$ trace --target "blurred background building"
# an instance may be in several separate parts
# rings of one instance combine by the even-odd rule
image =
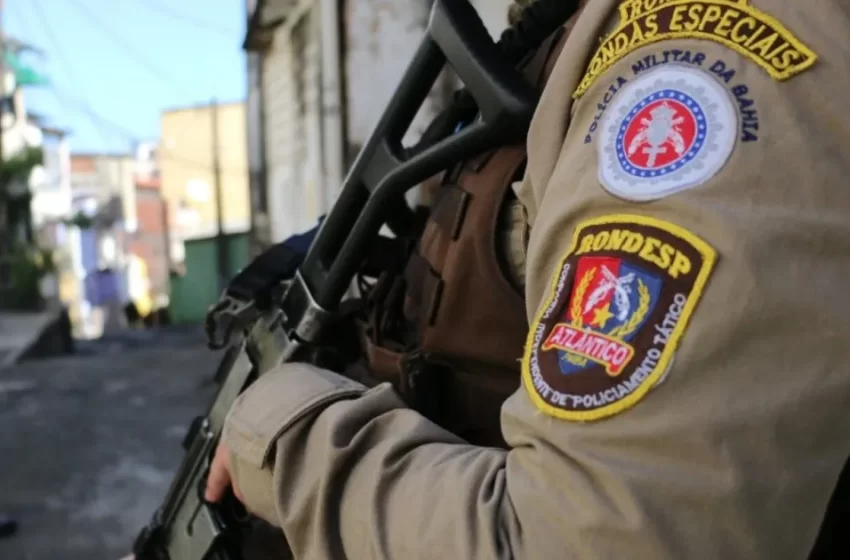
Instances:
[[[77,337],[90,338],[127,327],[129,304],[142,316],[157,317],[155,322],[198,323],[231,277],[262,249],[313,226],[332,205],[348,169],[376,123],[421,40],[431,10],[430,0],[244,0],[245,28],[242,45],[245,58],[247,93],[245,100],[209,102],[162,110],[157,138],[133,140],[130,151],[70,152],[73,131],[54,126],[49,120],[26,111],[26,90],[47,85],[50,81],[25,63],[25,54],[34,48],[7,37],[6,64],[9,95],[3,113],[3,157],[32,158],[32,170],[9,182],[0,201],[0,300],[8,305],[22,300],[11,295],[27,274],[38,281],[35,299],[53,297],[67,304]],[[406,141],[414,141],[458,85],[451,73],[446,72],[415,120]],[[494,39],[504,29],[510,0],[473,0]],[[23,273],[14,253],[24,246],[51,257],[49,265]]]
[[[161,122],[160,181],[162,197],[167,205],[170,241],[169,257],[171,267],[170,310],[174,322],[195,322],[203,320],[209,305],[217,300],[228,279],[248,262],[251,219],[246,137],[246,115],[244,101],[214,104],[169,110],[163,113]]]
[[[346,171],[376,123],[421,40],[428,21],[432,2],[425,0],[247,0],[248,28],[245,40],[248,73],[247,126],[252,214],[251,242],[253,252],[310,227],[333,203]],[[417,138],[434,115],[443,108],[457,82],[447,73],[440,87],[434,89],[410,130],[406,142]],[[473,2],[494,39],[505,29],[510,0],[477,0]]]

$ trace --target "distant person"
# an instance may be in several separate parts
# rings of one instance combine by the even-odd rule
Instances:
[[[153,300],[151,296],[150,281],[147,262],[136,254],[130,254],[126,274],[126,298],[125,309],[133,312],[134,316],[127,315],[128,323],[133,327],[141,326],[141,320],[151,314],[154,309]]]
[[[128,326],[132,328],[138,328],[142,323],[142,317],[136,305],[133,301],[128,301],[124,306],[124,313]]]
[[[67,306],[63,306],[60,316],[59,323],[63,348],[63,353],[70,354],[74,353],[75,349],[73,333],[73,326],[71,320],[69,311]]]
[[[16,533],[18,524],[16,520],[4,514],[0,513],[0,538],[10,537]]]

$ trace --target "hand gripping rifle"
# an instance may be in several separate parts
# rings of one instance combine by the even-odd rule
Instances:
[[[252,307],[253,302],[231,297],[228,310],[237,325],[244,318],[260,319],[254,328],[264,328],[273,336],[277,363],[296,361],[316,362],[317,350],[339,319],[340,304],[384,224],[401,237],[416,219],[403,198],[406,192],[428,178],[464,160],[501,146],[524,141],[538,95],[514,67],[520,60],[516,30],[507,30],[496,45],[468,0],[435,0],[427,32],[388,106],[348,174],[337,202],[324,220],[305,257],[289,281],[280,283],[280,291],[273,295],[270,313],[261,313]],[[246,514],[231,493],[220,503],[207,503],[203,498],[206,477],[226,416],[236,398],[259,374],[249,337],[228,349],[216,375],[220,388],[206,415],[196,418],[183,442],[186,453],[163,503],[132,546],[137,560],[240,560],[239,543]],[[467,100],[454,105],[468,108],[473,101],[478,114],[464,129],[452,134],[457,121],[449,117],[440,131],[431,129],[411,148],[402,147],[401,140],[445,65],[450,65],[466,87],[461,94]],[[525,51],[535,48],[575,11],[575,2],[567,0],[539,1],[524,12]],[[277,265],[283,270],[296,260],[284,250]],[[533,16],[544,20],[533,30],[528,20]]]

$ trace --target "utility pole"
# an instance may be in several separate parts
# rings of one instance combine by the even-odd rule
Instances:
[[[4,0],[0,0],[0,100],[5,106],[5,87],[6,83],[5,74],[5,37],[3,24],[4,4]],[[4,162],[3,155],[2,134],[0,134],[0,167],[2,167]],[[3,208],[4,212],[4,216],[0,218],[0,228],[5,228],[5,208]],[[2,119],[2,111],[0,111],[0,119]],[[0,127],[0,132],[2,132],[2,127]]]
[[[213,98],[210,104],[212,132],[211,136],[212,140],[213,175],[214,179],[217,229],[216,240],[219,287],[220,292],[226,288],[230,274],[228,249],[223,224],[223,192],[221,175],[218,106],[217,100]]]
[[[3,175],[0,179],[0,306],[2,306],[5,291],[9,288],[11,280],[11,264],[9,258],[9,251],[8,212],[4,191],[8,187],[5,183],[5,164],[2,133],[2,124],[0,124],[0,175]],[[5,68],[5,36],[3,28],[4,0],[0,0],[0,123],[2,123],[5,110],[5,87],[6,83]]]

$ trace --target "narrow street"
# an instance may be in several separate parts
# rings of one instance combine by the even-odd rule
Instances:
[[[18,534],[0,540],[0,557],[4,560],[116,560],[128,552],[133,539],[162,499],[182,453],[181,440],[192,418],[204,409],[213,393],[212,378],[220,356],[205,347],[200,330],[172,329],[160,332],[138,331],[80,344],[77,357],[27,362],[0,372],[0,512],[19,520]]]

